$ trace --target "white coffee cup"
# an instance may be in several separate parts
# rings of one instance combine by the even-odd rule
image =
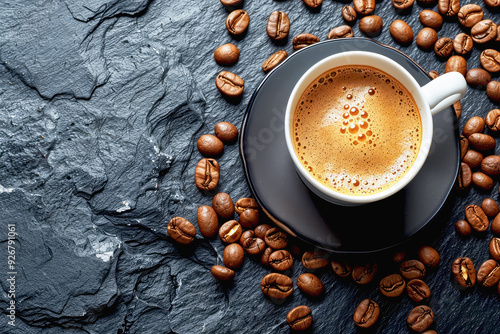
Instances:
[[[462,98],[465,94],[467,86],[464,76],[457,72],[446,73],[421,87],[408,71],[392,59],[376,53],[363,51],[350,51],[332,55],[318,62],[302,75],[290,95],[286,109],[285,120],[285,131],[286,143],[288,150],[299,176],[309,189],[322,198],[334,204],[346,206],[355,206],[375,202],[386,198],[396,193],[405,187],[417,174],[423,165],[426,159],[431,146],[433,133],[433,125],[432,116]],[[291,136],[291,124],[296,107],[303,93],[311,83],[326,71],[345,65],[365,65],[381,70],[398,80],[411,94],[419,109],[422,125],[422,139],[419,151],[415,161],[406,174],[397,182],[388,188],[376,193],[364,195],[350,195],[338,192],[322,184],[313,177],[300,162],[294,148]]]

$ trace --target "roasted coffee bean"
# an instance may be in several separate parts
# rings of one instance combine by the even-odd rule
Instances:
[[[381,18],[379,16],[375,15],[368,15],[370,16],[365,16],[360,19],[359,24],[359,28],[361,32],[368,36],[372,37],[377,36],[379,35],[381,31],[383,26],[383,22]]]
[[[318,42],[320,41],[318,37],[312,34],[306,33],[302,33],[296,36],[295,36],[292,42],[292,43],[294,50],[298,50]]]
[[[459,220],[455,225],[456,232],[463,236],[467,236],[471,234],[472,231],[471,228],[470,224],[465,220]]]
[[[496,144],[495,140],[492,136],[481,133],[474,133],[469,136],[468,135],[469,144],[476,149],[480,151],[487,151],[492,150],[495,148]]]
[[[440,256],[438,252],[433,248],[429,246],[426,245],[419,248],[418,253],[418,257],[421,262],[427,267],[429,267],[433,268],[438,266],[440,262]]]
[[[248,28],[250,19],[248,14],[245,10],[238,9],[231,12],[228,16],[226,20],[226,27],[229,32],[233,35],[239,35],[245,32],[246,29]]]
[[[411,7],[414,3],[414,0],[392,0],[392,3],[395,8],[401,10],[407,9]]]
[[[481,44],[486,43],[495,39],[497,32],[497,27],[495,23],[490,20],[482,20],[475,24],[471,29],[471,35],[474,41],[475,42]]]
[[[500,267],[495,260],[490,259],[484,262],[480,267],[477,272],[477,281],[483,286],[487,288],[496,285],[500,280]]]
[[[500,5],[500,0],[483,0],[486,6],[493,7],[499,7]]]
[[[281,40],[285,39],[288,35],[290,27],[290,22],[288,16],[285,12],[279,11],[273,11],[269,17],[267,24],[266,31],[268,36],[273,40]]]
[[[254,230],[255,236],[259,238],[264,240],[265,236],[265,235],[270,228],[271,230],[271,226],[267,224],[263,224],[256,226]]]
[[[482,209],[488,217],[495,217],[500,211],[500,210],[497,203],[492,199],[491,198],[487,198],[483,200],[481,207]]]
[[[220,122],[215,125],[214,130],[215,136],[220,139],[223,143],[228,144],[234,143],[237,139],[238,135],[238,131],[236,127],[232,123],[226,122]]]
[[[430,70],[429,75],[432,79],[438,78],[436,77],[439,77],[439,74],[435,71],[431,71]]]
[[[244,1],[242,0],[220,0],[220,1],[224,6],[228,6],[232,7],[234,6],[238,6]]]
[[[460,9],[460,0],[438,0],[438,9],[440,14],[449,17],[457,15]]]
[[[356,12],[360,14],[366,15],[370,14],[375,10],[376,2],[375,0],[353,0],[353,6]]]
[[[483,118],[478,116],[472,116],[467,122],[464,126],[462,132],[464,136],[468,137],[472,134],[476,133],[480,133],[484,131],[485,122]]]
[[[460,165],[459,173],[458,178],[458,185],[459,189],[464,189],[468,188],[471,184],[472,180],[472,173],[471,169],[467,164],[462,162]]]
[[[409,280],[414,279],[420,279],[424,277],[426,272],[425,265],[421,262],[417,260],[408,260],[403,262],[402,262],[400,266],[400,272],[403,277]]]
[[[445,68],[445,73],[452,72],[458,72],[462,74],[465,78],[465,76],[467,72],[467,64],[466,60],[462,57],[457,55],[453,55],[455,56],[450,57],[447,62]]]
[[[234,214],[234,205],[232,200],[229,194],[225,193],[217,193],[213,198],[212,202],[212,206],[219,217],[226,219],[232,218]]]
[[[199,152],[204,155],[210,157],[219,156],[223,153],[224,145],[221,140],[215,136],[208,134],[200,136],[197,142],[197,147]]]
[[[292,294],[293,290],[293,281],[289,277],[282,274],[276,273],[270,273],[263,278],[261,282],[261,290],[267,297],[275,299],[283,299],[287,297]]]
[[[316,8],[320,6],[321,6],[323,0],[301,0],[305,3],[304,4],[311,8]]]
[[[500,175],[500,156],[496,155],[492,155],[485,157],[481,162],[481,169],[485,174],[489,176],[493,176]]]
[[[404,251],[397,251],[393,256],[393,261],[397,263],[398,263],[402,262],[405,258],[406,256],[406,252]]]
[[[255,228],[259,223],[259,213],[257,210],[251,209],[246,209],[240,216],[239,221],[242,226],[246,228]]]
[[[472,37],[464,33],[459,33],[455,38],[453,42],[453,46],[456,53],[460,55],[464,55],[468,53],[472,50],[473,46],[473,42]]]
[[[419,33],[417,36],[416,41],[417,46],[425,50],[432,49],[438,38],[437,33],[434,29],[428,27],[424,27]]]
[[[465,210],[465,216],[467,220],[470,224],[472,228],[479,232],[483,232],[483,231],[487,230],[488,226],[489,226],[489,222],[488,218],[484,212],[479,206],[472,204],[473,205],[468,205]]]
[[[253,230],[250,230],[243,232],[240,238],[240,244],[248,255],[258,255],[264,252],[266,246],[265,242],[261,239],[255,236],[255,234]]]
[[[498,214],[493,220],[491,225],[491,229],[493,233],[498,234],[500,234],[500,214]]]
[[[478,187],[485,190],[489,190],[493,188],[494,183],[492,178],[485,174],[481,172],[476,172],[472,174],[472,182]]]
[[[430,307],[425,305],[421,305],[416,307],[412,310],[408,316],[407,321],[408,326],[413,330],[417,332],[422,332],[429,328],[432,324],[434,320],[434,316],[433,312]]]
[[[266,267],[269,266],[269,258],[271,253],[275,251],[272,248],[268,247],[267,247],[262,254],[261,259],[261,264]]]
[[[332,259],[331,264],[332,268],[335,274],[341,277],[346,277],[351,276],[352,271],[352,267],[346,262],[340,262],[333,260]]]
[[[204,158],[199,161],[195,169],[195,185],[201,190],[208,190],[210,191],[215,189],[218,183],[219,179],[219,166],[218,162],[214,159],[210,158]]]
[[[489,250],[492,258],[497,261],[500,261],[500,238],[494,237],[493,237],[489,245]]]
[[[303,254],[302,259],[302,263],[305,268],[310,269],[318,269],[326,267],[330,262],[328,258],[328,254],[319,252],[315,252],[307,251]]]
[[[211,269],[211,272],[214,278],[221,281],[227,281],[233,279],[235,275],[235,273],[233,270],[223,266],[218,265],[214,265]]]
[[[481,53],[480,58],[480,62],[482,67],[489,72],[496,72],[500,71],[500,52],[494,49],[486,49]]]
[[[459,12],[458,13],[458,19],[461,25],[467,28],[470,28],[483,19],[484,14],[482,9],[479,5],[475,4],[467,4],[460,8]]]
[[[291,254],[286,250],[278,250],[271,253],[268,263],[273,269],[280,271],[285,271],[289,269],[293,266],[293,258]]]
[[[354,8],[348,5],[347,5],[342,8],[342,16],[345,21],[349,23],[351,23],[355,21],[357,17],[357,16],[356,12]]]
[[[465,163],[472,169],[474,169],[480,166],[483,158],[483,156],[480,152],[470,149],[469,149],[465,155],[462,160]]]
[[[491,130],[497,132],[495,131],[500,131],[500,109],[492,109],[487,115],[485,119],[486,124],[489,128]]]
[[[297,287],[303,292],[308,295],[313,297],[317,297],[323,294],[324,290],[324,285],[318,277],[313,274],[309,273],[304,273],[299,276],[297,280]]]
[[[239,51],[239,50],[235,45],[231,43],[227,43],[227,44],[222,45],[215,50],[214,53],[214,58],[216,62],[220,65],[232,65],[238,61],[240,52]]]
[[[218,218],[216,213],[214,209],[209,206],[205,205],[199,207],[197,211],[197,220],[200,231],[203,236],[209,238],[214,237],[217,233],[219,227],[218,222]]]
[[[312,317],[312,313],[309,307],[304,305],[293,308],[287,315],[287,322],[290,328],[295,331],[300,331],[307,330],[312,324],[313,319]]]
[[[419,17],[420,22],[425,26],[435,29],[440,29],[443,23],[443,19],[441,15],[438,13],[431,10],[425,9],[420,12]]]
[[[368,283],[372,281],[378,270],[378,267],[376,263],[369,263],[371,264],[367,264],[353,267],[352,272],[352,277],[354,281],[358,284],[363,285]]]
[[[406,285],[405,281],[400,274],[392,274],[385,277],[380,281],[379,286],[379,291],[384,295],[388,297],[397,297],[401,295],[405,289]]]
[[[408,44],[412,42],[413,38],[413,32],[410,26],[405,22],[401,20],[396,20],[392,22],[392,23],[389,30],[391,35],[398,43],[403,44]]]
[[[494,101],[500,101],[500,82],[498,81],[490,81],[487,86],[486,89],[486,93],[489,98]]]
[[[410,299],[417,303],[425,303],[429,301],[431,295],[431,291],[427,284],[423,281],[419,279],[414,279],[409,281],[406,287],[407,292]]]
[[[368,328],[374,325],[378,319],[380,314],[380,307],[376,302],[369,299],[364,299],[358,306],[354,314],[353,319],[356,326],[363,328]]]
[[[462,109],[460,100],[459,100],[453,104],[453,107],[455,111],[457,119],[458,118],[460,118],[461,112]]]
[[[240,198],[235,204],[235,210],[237,214],[242,214],[245,210],[250,209],[258,210],[260,208],[259,207],[255,199],[251,198]]]
[[[287,247],[288,243],[288,239],[287,234],[280,229],[275,227],[268,230],[265,235],[265,241],[267,245],[274,249],[283,249]]]
[[[222,240],[226,243],[232,243],[237,242],[240,238],[243,232],[241,225],[236,221],[235,220],[231,220],[226,222],[222,225],[221,226],[219,230],[219,235]]]
[[[328,39],[332,39],[345,38],[353,37],[353,32],[351,27],[347,25],[343,25],[333,28],[328,34]]]
[[[473,85],[486,87],[489,81],[491,81],[491,77],[490,73],[480,68],[473,68],[468,71],[466,75],[466,80],[469,85]]]
[[[167,228],[167,232],[169,236],[177,242],[181,244],[189,244],[193,242],[195,238],[196,234],[196,229],[189,221],[184,218],[180,217],[174,217],[169,221]]]
[[[242,247],[238,244],[236,243],[231,243],[225,247],[223,254],[223,261],[226,267],[230,268],[231,269],[235,269],[239,268],[242,264],[244,260],[244,251]]]
[[[216,78],[216,86],[221,93],[229,97],[237,97],[241,96],[244,90],[244,81],[237,75],[233,73],[226,71],[221,71]]]
[[[461,151],[460,158],[463,159],[468,150],[469,144],[468,140],[465,136],[461,135],[460,136],[460,141]]]
[[[264,72],[270,71],[280,64],[283,60],[285,60],[288,56],[287,52],[283,50],[279,50],[281,51],[278,51],[272,55],[263,63],[262,68]]]
[[[448,37],[442,37],[437,40],[434,46],[434,50],[437,56],[444,58],[449,57],[453,51],[453,41]]]

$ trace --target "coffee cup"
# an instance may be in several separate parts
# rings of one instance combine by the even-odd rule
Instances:
[[[426,160],[432,143],[433,129],[432,116],[465,96],[467,85],[464,76],[457,72],[446,73],[423,86],[419,85],[413,76],[404,68],[392,59],[376,53],[363,51],[350,51],[333,55],[319,61],[305,72],[296,84],[288,100],[285,117],[285,137],[288,151],[299,176],[309,189],[324,200],[343,206],[356,206],[379,201],[395,194],[405,187],[418,173]],[[332,110],[343,106],[346,110],[337,110],[321,118],[321,127],[301,125],[306,121],[314,125],[318,103],[315,99],[319,96],[334,99],[340,94],[343,101],[328,101]],[[386,132],[380,120],[394,123],[400,117],[406,117],[399,124],[402,130],[395,135]],[[321,164],[307,163],[312,154],[322,155]],[[389,103],[392,114],[376,114],[384,109],[380,103]],[[315,92],[323,85],[331,85],[333,93]],[[381,159],[382,153],[387,155],[396,154],[397,160]],[[302,140],[309,140],[308,145],[316,147],[313,153]],[[409,146],[399,153],[399,143]],[[355,172],[356,165],[364,171],[362,175]],[[362,84],[363,77],[374,86]],[[397,140],[398,145],[390,146],[391,140]],[[351,82],[360,84],[354,88],[349,86]],[[376,163],[368,158],[372,155],[377,158]],[[351,137],[341,137],[341,132]],[[408,126],[416,131],[404,129]],[[416,121],[418,115],[420,124]],[[371,176],[372,165],[374,170]]]

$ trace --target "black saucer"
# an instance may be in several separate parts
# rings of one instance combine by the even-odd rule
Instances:
[[[421,85],[428,83],[430,78],[423,69],[400,51],[365,38],[352,38],[320,42],[293,54],[267,76],[255,91],[248,105],[240,132],[240,152],[248,182],[255,198],[269,217],[294,235],[323,249],[338,253],[365,253],[378,251],[398,245],[417,233],[434,218],[443,206],[454,185],[459,168],[459,138],[457,121],[454,110],[450,107],[434,116],[434,136],[430,152],[425,164],[415,179],[400,192],[385,200],[358,207],[343,207],[328,203],[315,195],[303,184],[295,170],[286,147],[283,127],[286,104],[296,82],[308,68],[323,58],[336,53],[353,50],[362,50],[375,52],[393,59],[407,69]]]

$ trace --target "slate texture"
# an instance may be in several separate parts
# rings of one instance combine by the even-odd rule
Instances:
[[[373,333],[409,333],[404,321],[414,305],[409,299],[387,300],[377,290],[377,281],[361,288],[351,281],[336,278],[330,269],[317,272],[327,289],[321,300],[310,300],[297,290],[289,300],[277,304],[263,297],[258,282],[270,271],[248,257],[232,284],[225,285],[215,282],[209,271],[212,265],[222,263],[223,245],[219,239],[205,240],[199,233],[193,247],[178,247],[165,234],[167,222],[174,216],[182,216],[196,224],[196,207],[211,203],[211,194],[200,193],[193,183],[194,166],[201,157],[194,144],[199,135],[212,132],[217,121],[230,121],[239,127],[252,92],[265,76],[260,66],[267,57],[281,48],[292,54],[291,39],[300,32],[314,33],[324,40],[330,29],[343,23],[339,10],[347,3],[325,0],[319,10],[309,10],[300,0],[246,0],[242,6],[252,18],[247,34],[238,40],[228,35],[224,24],[228,12],[219,1],[124,0],[40,1],[1,1],[0,6],[0,214],[2,218],[0,274],[3,291],[0,300],[0,333],[289,333],[284,317],[292,307],[302,304],[310,305],[315,320],[311,333],[357,333],[351,317],[359,301],[370,297],[381,304],[381,318]],[[489,257],[488,248],[491,232],[463,239],[454,234],[454,222],[463,218],[465,205],[491,197],[498,201],[498,181],[491,192],[472,190],[453,196],[451,208],[429,234],[407,245],[408,257],[414,257],[414,247],[427,242],[441,252],[441,265],[425,278],[432,290],[430,305],[436,314],[435,330],[439,333],[496,333],[500,325],[498,293],[477,287],[465,292],[458,289],[450,275],[451,262],[458,256],[469,256],[478,266]],[[422,27],[417,17],[422,7],[416,3],[409,13],[397,13],[389,0],[378,1],[375,13],[384,19],[383,32],[373,39],[404,51],[426,69],[444,73],[444,62],[415,46],[401,47],[389,36],[389,23],[400,17],[411,25],[415,36]],[[242,51],[239,62],[228,69],[245,79],[245,93],[239,104],[223,99],[214,86],[214,78],[222,68],[213,61],[213,50],[231,41]],[[251,195],[245,179],[237,145],[230,145],[219,160],[222,167],[219,191],[227,192],[235,199]],[[7,324],[8,284],[7,251],[8,223],[16,227],[16,327]],[[274,45],[265,34],[266,19],[273,10],[285,10],[291,21],[290,37],[284,45]],[[484,116],[499,105],[487,100],[485,92],[471,87],[462,102],[461,128],[472,115]],[[438,35],[453,37],[462,31],[454,20],[447,20]],[[381,254],[379,278],[396,270],[388,254]],[[479,48],[468,57],[469,68],[479,67]],[[485,8],[485,17],[500,23],[499,12]],[[291,277],[295,280],[304,271],[297,258]],[[354,36],[363,36],[355,23]]]

